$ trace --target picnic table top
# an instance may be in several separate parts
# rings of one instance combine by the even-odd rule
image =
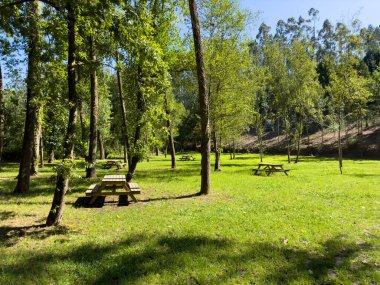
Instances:
[[[259,165],[264,166],[283,166],[283,164],[280,164],[276,163],[278,164],[274,163],[259,163]]]
[[[103,179],[101,180],[104,181],[125,181],[126,183],[126,176],[124,175],[105,175]]]

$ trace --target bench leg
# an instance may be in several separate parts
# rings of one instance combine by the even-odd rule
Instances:
[[[130,192],[129,191],[128,195],[131,196],[132,200],[135,202],[137,202],[137,200],[134,195]]]
[[[96,200],[98,196],[93,196],[90,201],[89,203],[90,205],[94,203]]]

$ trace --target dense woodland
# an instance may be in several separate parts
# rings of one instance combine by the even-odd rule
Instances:
[[[359,20],[353,19],[346,23],[336,23],[320,19],[318,9],[309,9],[307,18],[300,17],[280,20],[274,28],[261,23],[256,37],[250,37],[257,15],[240,8],[238,0],[220,0],[178,1],[168,0],[112,1],[36,0],[24,1],[2,0],[0,6],[0,163],[5,160],[21,162],[15,194],[28,192],[30,175],[36,175],[45,162],[62,161],[56,165],[57,179],[52,209],[47,224],[58,224],[75,158],[85,160],[87,168],[82,171],[87,178],[96,177],[97,160],[122,153],[128,169],[128,180],[132,179],[140,161],[157,152],[171,154],[171,169],[176,167],[176,151],[202,151],[202,193],[207,194],[209,190],[210,145],[215,154],[215,170],[220,170],[220,152],[234,151],[242,135],[253,131],[258,138],[258,147],[262,155],[266,147],[262,144],[264,133],[270,130],[286,137],[288,162],[292,161],[291,154],[295,154],[294,162],[299,160],[301,137],[312,132],[333,129],[338,133],[337,153],[341,173],[343,164],[341,141],[348,126],[355,125],[360,132],[378,119],[380,104],[380,27],[362,27]]]

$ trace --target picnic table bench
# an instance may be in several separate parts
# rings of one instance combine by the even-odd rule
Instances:
[[[113,167],[114,166],[118,167],[117,168],[117,170],[120,170],[121,168],[125,168],[126,164],[127,163],[124,163],[120,160],[107,160],[106,164],[102,167],[105,169],[109,169]]]
[[[273,173],[278,172],[284,173],[287,177],[288,175],[287,171],[288,172],[291,170],[289,169],[284,169],[282,164],[264,163],[259,163],[257,168],[252,169],[254,175],[258,175],[258,174],[263,172],[268,176]]]
[[[93,184],[89,186],[85,193],[87,197],[92,197],[89,203],[90,204],[94,203],[97,197],[102,196],[114,196],[125,197],[130,196],[134,202],[138,202],[134,195],[141,193],[141,189],[137,183],[127,183],[125,175],[105,175],[101,183],[102,184]],[[123,191],[116,191],[120,189]]]
[[[196,159],[191,155],[184,155],[179,159],[182,161],[193,161]]]

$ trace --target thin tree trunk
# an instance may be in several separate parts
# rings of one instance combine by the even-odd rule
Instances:
[[[54,151],[55,147],[54,143],[50,143],[50,145],[48,155],[48,163],[52,163],[54,161],[55,157]]]
[[[221,171],[220,166],[220,151],[218,145],[216,134],[215,130],[214,132],[213,130],[213,139],[214,147],[215,157],[215,161],[214,170],[217,171]]]
[[[172,126],[170,118],[170,110],[168,101],[167,94],[165,94],[165,106],[167,118],[167,126],[169,133],[168,139],[168,143],[170,151],[171,159],[171,168],[174,169],[176,168],[176,155],[175,150],[174,139],[173,135]],[[166,153],[165,156],[166,158]]]
[[[235,139],[233,139],[232,155],[232,157],[233,161],[235,158],[235,150],[236,146],[235,143]]]
[[[3,82],[2,71],[1,62],[0,65],[0,167],[2,163],[2,158],[4,142],[4,125],[5,121],[4,114],[4,93]]]
[[[76,28],[76,14],[72,1],[68,1],[67,5],[68,19],[67,21],[68,27],[68,81],[69,117],[68,126],[64,144],[64,160],[72,161],[74,157],[73,153],[75,140],[77,112],[77,99],[75,75],[76,55],[76,36],[75,32]],[[54,193],[51,209],[49,212],[46,223],[47,226],[55,225],[59,225],[62,218],[66,193],[69,187],[69,182],[70,176],[61,171],[57,173],[57,181]]]
[[[142,69],[140,65],[138,65],[138,86],[140,86],[136,94],[137,104],[137,113],[139,114],[140,118],[137,120],[139,123],[136,125],[134,139],[134,146],[137,146],[138,143],[141,138],[141,132],[143,125],[138,121],[140,121],[142,115],[145,111],[145,105],[143,95],[141,88],[142,85],[143,87],[143,81],[142,83],[143,78]],[[128,182],[132,180],[138,163],[140,159],[138,154],[134,153],[130,159],[130,162],[128,171],[127,176],[127,180]]]
[[[99,147],[100,159],[103,160],[106,158],[105,155],[105,151],[102,137],[100,131],[97,132],[98,136],[98,141]]]
[[[280,142],[280,119],[278,116],[277,121],[277,139],[279,145]]]
[[[86,169],[86,178],[96,178],[96,166],[97,144],[98,122],[99,107],[99,103],[97,77],[95,66],[92,66],[92,70],[90,76],[91,103],[90,131],[90,137],[88,158],[87,162],[88,166]],[[96,63],[96,52],[95,47],[94,36],[90,36],[90,59],[93,65]]]
[[[302,124],[302,118],[300,118],[299,125],[298,133],[297,138],[297,153],[295,163],[298,163],[299,159],[300,151],[300,145],[302,134],[303,127]]]
[[[342,174],[343,161],[342,157],[342,153],[341,136],[341,123],[342,125],[341,118],[341,110],[339,110],[338,115],[338,149],[339,161],[339,165],[340,173]]]
[[[78,106],[79,118],[81,130],[81,138],[82,142],[85,142],[87,139],[86,133],[86,129],[84,119],[83,107],[83,103],[81,99],[79,97],[78,100]]]
[[[40,157],[39,158],[40,152],[40,140],[41,128],[40,113],[41,111],[39,107],[37,110],[37,118],[34,130],[33,143],[33,150],[31,166],[31,176],[37,176],[38,174],[39,161]]]
[[[201,187],[200,194],[209,194],[211,186],[210,183],[210,136],[209,113],[209,98],[206,92],[207,88],[206,83],[206,79],[205,66],[203,56],[203,50],[201,38],[200,27],[197,8],[195,0],[189,0],[189,6],[191,18],[194,42],[194,47],[196,55],[197,71],[199,90],[200,113],[201,121],[201,151],[202,159],[201,163],[202,167],[201,174]]]
[[[123,145],[123,159],[124,163],[127,163],[128,161],[127,148],[124,140]]]
[[[287,150],[287,153],[288,163],[291,163],[290,148],[290,143],[291,145],[290,138],[288,131],[288,128],[286,131]]]
[[[125,149],[126,149],[125,154],[125,162],[128,162],[128,166],[130,166],[129,152],[130,150],[130,140],[128,134],[128,123],[126,113],[125,101],[123,95],[123,85],[120,68],[118,66],[116,70],[117,76],[118,87],[119,95],[119,99],[122,117],[123,131],[123,137]],[[116,56],[116,63],[120,62],[119,61],[119,54],[117,51]]]
[[[41,125],[40,134],[39,148],[40,152],[39,156],[40,158],[40,168],[44,168],[45,167],[44,162],[44,154],[43,137],[43,130]]]
[[[27,99],[26,116],[21,159],[19,169],[18,180],[14,192],[17,193],[25,193],[29,192],[31,163],[33,152],[33,139],[35,126],[37,118],[37,102],[39,95],[39,88],[38,86],[40,78],[41,34],[40,36],[39,17],[39,6],[38,1],[34,0],[29,3],[28,12],[30,21],[29,30],[31,31],[28,42],[28,64],[27,87]]]

